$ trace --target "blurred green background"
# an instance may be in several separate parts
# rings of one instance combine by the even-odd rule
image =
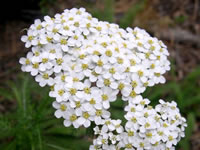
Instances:
[[[0,64],[0,150],[87,150],[92,141],[93,135],[91,128],[87,129],[83,128],[77,129],[63,127],[62,119],[57,119],[53,116],[54,110],[51,105],[53,100],[48,95],[48,88],[40,88],[34,80],[29,74],[21,72],[18,61],[20,57],[25,55],[28,51],[20,40],[21,35],[26,33],[22,30],[28,27],[37,18],[42,18],[47,14],[51,16],[62,11],[67,8],[80,7],[85,7],[93,16],[106,21],[118,23],[122,28],[138,26],[147,30],[151,35],[163,40],[168,47],[170,53],[171,67],[171,71],[166,74],[167,82],[163,85],[156,85],[155,87],[147,89],[143,96],[147,97],[152,101],[152,105],[156,105],[160,98],[167,100],[176,100],[181,112],[187,119],[188,126],[186,130],[186,137],[181,141],[177,147],[178,150],[200,150],[200,0],[103,0],[20,0],[16,1],[6,1],[5,4],[0,6]],[[113,118],[117,118],[124,119],[123,104],[120,100],[112,104],[111,112]],[[16,7],[11,9],[11,5]]]

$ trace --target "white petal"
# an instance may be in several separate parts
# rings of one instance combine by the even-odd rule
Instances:
[[[64,126],[69,127],[71,124],[72,123],[68,120],[64,120]]]
[[[56,110],[54,114],[57,118],[61,118],[63,114],[61,111],[62,110]]]
[[[79,125],[83,125],[85,122],[87,120],[82,117],[79,117],[77,121],[79,124]]]

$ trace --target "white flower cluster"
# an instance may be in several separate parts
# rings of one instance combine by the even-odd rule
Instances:
[[[106,119],[108,120],[104,120],[103,124],[100,129],[99,126],[95,127],[94,129],[95,133],[94,134],[99,136],[97,138],[93,140],[93,145],[91,145],[89,150],[119,150],[119,143],[122,139],[122,136],[121,136],[124,130],[122,126],[121,125],[121,120],[116,120]]]
[[[133,100],[128,102],[130,103],[124,108],[127,113],[125,116],[127,122],[125,125],[125,129],[124,133],[121,124],[120,126],[121,121],[115,120],[105,120],[100,131],[98,126],[94,130],[98,137],[93,141],[93,145],[90,146],[90,150],[117,150],[121,149],[130,150],[144,150],[142,149],[149,150],[172,150],[176,148],[174,147],[181,138],[184,137],[184,130],[186,126],[185,118],[181,117],[179,110],[176,106],[176,104],[173,100],[171,103],[160,100],[158,105],[153,110],[153,107],[149,105],[150,100],[139,97]]]
[[[20,62],[22,65],[22,71],[29,72],[42,87],[47,85],[51,87],[50,96],[56,99],[52,106],[56,109],[55,116],[58,118],[64,118],[64,125],[67,126],[73,125],[76,129],[82,126],[88,128],[93,121],[96,125],[102,125],[106,122],[109,122],[115,127],[119,127],[121,129],[110,128],[108,123],[106,123],[108,129],[100,134],[104,139],[104,132],[106,140],[111,140],[112,146],[107,148],[105,144],[98,139],[93,143],[103,144],[102,149],[116,149],[116,144],[127,149],[136,148],[138,143],[135,146],[133,140],[137,139],[145,144],[143,148],[152,149],[152,146],[161,148],[166,147],[171,148],[184,134],[184,124],[185,120],[181,117],[174,103],[165,103],[163,102],[154,109],[149,106],[149,100],[145,99],[143,100],[140,94],[144,92],[147,86],[153,86],[159,83],[165,83],[164,73],[170,69],[170,63],[167,58],[169,54],[165,45],[155,37],[151,37],[146,31],[138,28],[133,29],[129,28],[125,29],[120,28],[117,24],[110,23],[93,18],[84,8],[78,9],[74,8],[70,10],[66,10],[61,14],[56,14],[54,18],[47,16],[44,17],[44,21],[36,20],[34,24],[30,26],[26,34],[21,39],[25,44],[26,49],[31,47],[32,51],[28,53],[26,58],[21,58]],[[123,133],[123,136],[128,135],[133,132],[134,137],[121,138],[122,134],[121,122],[113,120],[109,120],[111,115],[108,109],[110,108],[110,102],[116,101],[118,96],[121,96],[123,100],[128,102],[128,106],[124,109],[128,113],[124,116],[128,121],[125,128],[127,134]],[[112,140],[112,136],[115,136],[116,140]],[[116,135],[113,131],[121,134]],[[169,111],[171,107],[175,108]],[[179,129],[181,125],[183,128]]]

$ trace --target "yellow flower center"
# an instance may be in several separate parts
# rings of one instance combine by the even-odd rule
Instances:
[[[79,78],[75,77],[73,78],[73,82],[79,82],[80,81]]]
[[[33,36],[28,36],[28,41],[32,41],[33,40]]]
[[[88,64],[82,64],[82,69],[85,70],[88,68]]]
[[[43,58],[42,60],[42,64],[43,62],[44,64],[48,62],[48,58]]]
[[[69,92],[70,92],[71,95],[75,95],[77,91],[75,88],[71,88]]]
[[[75,22],[74,25],[75,27],[79,27],[80,23],[79,25],[79,22]]]
[[[39,51],[35,51],[35,56],[39,56],[40,54],[40,52]]]
[[[146,118],[149,116],[148,112],[145,112],[144,115],[145,119]]]
[[[74,113],[71,117],[70,115],[70,121],[72,122],[78,119],[77,118],[77,117]]]
[[[26,59],[25,62],[26,65],[29,65],[30,64],[30,60],[28,59]]]
[[[40,64],[37,63],[33,64],[33,68],[38,69],[39,65]]]
[[[168,136],[169,141],[172,141],[174,139],[173,136],[169,135],[171,136]]]
[[[58,93],[61,97],[64,93],[64,90],[63,89],[59,89],[61,90],[58,90]]]
[[[111,83],[112,82],[108,79],[104,79],[104,84],[105,86],[109,86]]]
[[[39,25],[35,28],[38,30],[40,30],[42,27],[42,25]]]
[[[81,106],[81,105],[80,101],[77,101],[75,102],[76,108],[80,108]]]
[[[151,46],[150,49],[152,51],[156,50],[155,49],[155,46]]]
[[[146,133],[146,137],[149,138],[153,137],[152,136],[152,133],[150,132],[148,133]]]
[[[132,66],[136,65],[136,61],[134,59],[130,59],[130,65]]]
[[[143,99],[140,103],[141,105],[145,105],[145,101]]]
[[[144,128],[149,128],[150,126],[151,125],[147,122],[147,124],[146,122],[144,126],[146,127]]]
[[[106,56],[111,57],[112,55],[112,51],[111,50],[107,50],[105,53]]]
[[[105,42],[101,43],[101,44],[104,48],[108,46],[109,45]]]
[[[66,76],[67,75],[62,75],[61,78],[61,79],[64,83]]]
[[[136,85],[138,85],[136,81],[132,81],[131,84],[133,88],[134,86],[134,88],[138,86]]]
[[[137,45],[140,47],[142,47],[144,45],[140,42],[139,41]]]
[[[145,57],[148,59],[150,57],[150,53],[148,51],[146,54],[145,52]]]
[[[76,34],[74,37],[75,40],[78,40],[78,36]]]
[[[109,71],[109,73],[114,74],[116,73],[115,68],[110,68]]]
[[[140,78],[141,77],[144,75],[143,71],[140,70],[137,72]]]
[[[134,90],[132,90],[129,96],[133,98],[137,97],[136,96],[136,94]]]
[[[46,73],[44,73],[43,76],[44,79],[49,79],[49,75]]]
[[[132,148],[132,144],[128,143],[130,144],[126,144],[125,147],[125,148],[130,149]]]
[[[68,26],[64,26],[63,29],[67,31],[68,29],[69,31],[69,27]]]
[[[55,34],[58,32],[58,29],[55,28],[51,31]]]
[[[83,54],[79,55],[80,60],[81,59],[83,59],[87,56],[84,54]]]
[[[95,102],[94,98],[92,98],[89,103],[93,105],[96,104],[96,100]]]
[[[131,112],[136,112],[136,110],[133,106],[131,109]]]
[[[167,123],[163,123],[163,127],[166,128],[168,127]]]
[[[102,114],[102,110],[96,110],[96,114],[97,116],[101,116]]]
[[[93,55],[95,55],[99,56],[100,54],[100,52],[96,50],[93,52]]]
[[[102,100],[104,101],[108,100],[108,96],[105,94],[102,95]]]
[[[103,30],[102,29],[102,27],[99,26],[95,28],[98,30],[99,31]]]
[[[119,64],[123,64],[124,60],[122,58],[118,57],[117,60],[118,65]]]
[[[155,76],[160,77],[162,75],[159,73],[154,73]]]
[[[139,146],[143,148],[144,147],[144,143],[142,142],[141,141],[139,145],[141,145]]]
[[[101,67],[102,65],[103,67],[103,62],[100,60],[98,60],[97,65]]]
[[[134,136],[134,132],[132,131],[128,131],[128,136],[131,136],[129,137]]]
[[[83,89],[86,94],[90,94],[91,90],[89,87],[86,87]]]
[[[60,45],[66,45],[67,44],[67,40],[65,39],[61,39],[60,43],[62,44]]]
[[[55,54],[56,53],[55,49],[51,49],[50,52],[50,53]]]
[[[162,131],[158,131],[158,133],[161,137],[164,133]]]
[[[91,116],[90,115],[88,112],[84,112],[83,115],[84,118],[87,119]]]
[[[120,90],[122,90],[125,86],[123,83],[119,83],[118,88]]]
[[[61,111],[66,111],[67,110],[67,106],[65,104],[61,104],[60,107]]]
[[[72,17],[70,17],[69,20],[72,21],[75,19]]]
[[[150,44],[153,44],[153,41],[152,40],[148,40],[149,45]]]
[[[56,62],[59,66],[60,65],[63,63],[63,60],[64,59],[60,58],[56,60]]]
[[[92,26],[91,25],[90,23],[87,23],[86,26],[88,29]]]
[[[133,123],[136,123],[137,121],[136,117],[132,117],[131,120]]]
[[[52,42],[53,38],[51,37],[46,37],[46,39],[49,43]]]

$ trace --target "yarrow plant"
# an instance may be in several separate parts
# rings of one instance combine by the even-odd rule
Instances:
[[[86,128],[90,127],[92,122],[96,125],[94,132],[96,139],[93,140],[93,145],[90,146],[89,150],[118,150],[122,149],[129,150],[141,150],[145,149],[152,150],[173,150],[182,137],[184,137],[184,132],[186,125],[186,120],[181,115],[175,102],[166,102],[163,100],[159,100],[159,104],[153,108],[150,104],[150,100],[141,96],[147,87],[151,87],[160,83],[165,83],[164,73],[170,70],[170,63],[167,58],[169,54],[166,45],[155,37],[151,37],[146,31],[137,27],[133,29],[132,28],[122,29],[117,24],[105,22],[92,17],[84,8],[78,9],[74,8],[69,10],[67,9],[61,14],[56,14],[54,18],[47,16],[44,17],[44,21],[36,20],[29,28],[26,35],[22,36],[21,40],[25,43],[25,48],[31,48],[31,51],[27,54],[26,58],[21,58],[19,62],[22,66],[22,71],[29,72],[42,87],[46,86],[50,86],[51,90],[49,96],[55,98],[53,106],[56,110],[54,115],[58,118],[64,118],[64,125],[67,127],[72,126],[76,128],[83,126]],[[119,96],[127,105],[124,109],[126,113],[124,117],[127,121],[124,127],[121,124],[121,120],[113,120],[109,111],[110,103],[116,101]]]

